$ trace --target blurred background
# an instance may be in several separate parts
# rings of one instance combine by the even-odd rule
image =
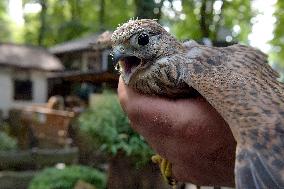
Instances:
[[[129,122],[121,109],[116,96],[116,90],[118,78],[110,57],[111,48],[110,37],[116,27],[132,18],[155,18],[168,31],[182,41],[192,39],[207,45],[226,46],[236,43],[240,43],[256,47],[269,55],[269,64],[283,76],[279,79],[284,81],[284,1],[279,0],[157,0],[0,0],[0,7],[0,112],[0,189],[73,189],[153,189],[169,189],[160,176],[158,167],[149,161],[153,152],[143,138],[129,128]],[[179,188],[196,188],[200,186],[189,185],[180,185]]]
[[[130,18],[156,18],[164,27],[178,38],[182,40],[190,39],[199,40],[208,38],[214,41],[239,42],[254,46],[271,55],[274,64],[278,65],[282,68],[281,64],[283,57],[283,32],[282,26],[284,17],[283,9],[284,3],[279,0],[264,1],[258,0],[173,0],[118,0],[116,1],[106,0],[2,0],[0,5],[1,17],[1,30],[0,34],[2,42],[13,42],[38,45],[46,47],[51,47],[59,43],[76,38],[108,30],[113,31],[120,24],[126,21]]]

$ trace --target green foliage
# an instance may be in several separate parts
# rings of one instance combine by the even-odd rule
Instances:
[[[124,152],[128,156],[133,157],[135,162],[138,162],[138,164],[143,164],[149,161],[151,156],[153,153],[142,137],[131,129],[129,122],[126,116],[123,112],[119,103],[116,95],[108,92],[109,93],[103,93],[99,101],[96,102],[96,106],[90,109],[86,112],[81,115],[79,119],[80,125],[80,129],[85,133],[91,136],[95,143],[99,145],[101,150],[113,156],[115,156],[119,152]]]
[[[130,18],[135,16],[135,5],[133,1],[134,0],[115,0],[117,1],[109,0],[105,0],[106,4],[105,9],[105,22],[104,24],[106,29],[110,30],[114,30],[118,25],[123,23],[129,20]]]
[[[224,0],[223,18],[221,19],[224,19],[220,22],[221,26],[224,22],[223,26],[230,30],[234,39],[244,42],[248,43],[248,35],[251,31],[251,29],[252,25],[251,20],[256,14],[256,12],[252,9],[251,5],[252,1],[248,0],[236,0],[230,1],[226,0],[225,2]],[[232,30],[232,29],[235,25],[239,25],[240,27],[240,32],[235,34]]]
[[[158,3],[157,3],[153,0],[135,0],[135,4],[136,10],[135,8],[136,16],[134,17],[140,18],[138,19],[145,18],[156,19],[160,19],[161,15],[161,10],[164,0],[162,0]]]
[[[252,1],[248,0],[181,0],[181,9],[177,9],[174,5],[180,2],[175,0],[162,0],[158,1],[152,0],[79,0],[23,0],[24,4],[33,2],[37,2],[45,5],[46,9],[42,9],[42,12],[35,14],[25,14],[25,22],[24,37],[26,43],[39,44],[48,47],[65,41],[106,30],[114,30],[118,24],[122,23],[133,17],[146,18],[161,18],[161,23],[169,27],[174,34],[180,39],[192,39],[199,40],[205,37],[215,40],[225,40],[227,36],[232,37],[232,41],[248,42],[247,36],[251,31],[251,19],[256,13],[251,6]],[[280,48],[282,43],[280,39],[282,34],[281,22],[281,11],[283,2],[278,1],[278,10],[279,23],[275,33],[276,38],[273,44]],[[1,12],[1,3],[0,5],[0,14]]]
[[[99,32],[103,29],[109,29],[113,30],[117,25],[124,22],[134,15],[134,5],[132,0],[119,0],[115,1],[109,0],[99,0],[104,2],[104,7],[102,7],[98,0],[97,1],[91,0],[45,0],[47,10],[43,16],[45,17],[45,21],[43,24],[41,17],[41,13],[33,14],[26,14],[25,17],[26,24],[25,25],[25,42],[33,44],[38,44],[40,33],[40,28],[43,27],[45,31],[42,37],[42,45],[48,47],[52,46],[59,43],[93,33]],[[25,0],[25,3],[35,2],[33,0]],[[104,14],[100,13],[101,8],[104,8]],[[36,0],[39,2],[44,0]]]
[[[193,0],[182,0],[182,12],[175,11],[179,17],[173,19],[169,19],[172,26],[173,31],[176,35],[178,37],[182,39],[192,39],[199,40],[205,37],[209,38],[213,40],[225,40],[226,35],[231,36],[233,40],[238,41],[247,42],[247,37],[251,30],[251,26],[250,19],[254,16],[255,12],[251,9],[251,1],[247,0],[235,0],[231,1],[225,0],[214,0],[210,1],[204,0],[199,1]],[[240,32],[233,32],[233,27],[237,25],[240,27]],[[179,18],[183,13],[185,17],[184,19]]]
[[[199,24],[199,20],[198,9],[195,9],[195,5],[194,1],[190,0],[192,1],[182,1],[183,9],[183,13],[184,13],[186,17],[185,20],[180,19],[170,22],[171,28],[174,33],[178,38],[183,39],[201,39],[205,36],[202,36],[201,29]]]
[[[103,173],[95,169],[89,167],[83,166],[74,165],[72,166],[68,166],[63,169],[51,168],[47,168],[42,171],[37,175],[34,177],[29,186],[28,189],[70,189],[74,187],[78,180],[82,180],[93,185],[98,189],[102,189],[106,188],[106,175]]]
[[[155,1],[153,0],[95,0],[37,0],[25,0],[24,3],[35,2],[45,3],[47,10],[37,14],[26,14],[25,17],[26,22],[25,27],[25,38],[28,43],[38,44],[40,38],[42,38],[42,44],[48,47],[64,41],[105,30],[114,30],[117,25],[126,21],[131,17],[148,18],[162,18],[162,22],[170,26],[175,35],[181,39],[200,39],[206,37],[216,40],[223,40],[227,35],[231,35],[233,39],[238,41],[247,42],[247,37],[251,29],[250,19],[255,15],[251,8],[251,1],[247,0],[197,0],[182,0],[182,10],[176,10],[173,5],[178,1],[168,0]],[[240,32],[234,32],[232,28],[237,25],[241,28]],[[172,17],[168,16],[168,11],[174,12],[176,16]],[[214,5],[219,3],[220,6],[218,11]],[[170,4],[172,7],[164,7],[165,3]]]
[[[0,34],[0,42],[4,42],[11,41],[12,39],[11,30],[11,23],[8,16],[8,1],[6,0],[1,0],[0,3],[0,29],[1,27]]]
[[[274,31],[274,38],[271,42],[271,44],[275,47],[271,50],[273,50],[273,56],[274,60],[278,63],[278,66],[282,68],[283,71],[284,67],[284,26],[283,28],[284,20],[284,1],[278,0],[275,7],[276,8],[275,13],[274,15],[276,19],[276,23]]]
[[[4,132],[0,132],[0,150],[3,151],[13,150],[17,149],[17,141],[13,138],[8,135]]]

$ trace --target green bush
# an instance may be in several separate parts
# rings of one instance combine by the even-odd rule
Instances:
[[[142,137],[131,129],[128,119],[122,110],[117,98],[117,95],[109,92],[105,92],[101,97],[100,95],[100,100],[95,103],[95,107],[91,108],[81,115],[79,119],[80,127],[81,131],[85,134],[87,134],[91,137],[95,144],[99,145],[101,150],[107,153],[112,156],[114,156],[119,152],[124,152],[127,156],[132,157],[137,164],[143,164],[150,161],[150,157],[153,153],[150,147],[146,143]]]
[[[13,138],[8,135],[4,132],[0,132],[0,151],[4,151],[13,150],[17,149],[17,143],[16,139]]]
[[[32,180],[28,188],[29,189],[72,189],[78,181],[78,180],[82,180],[93,185],[98,189],[105,189],[106,187],[106,175],[103,173],[95,169],[89,167],[76,165],[72,165],[74,166],[68,166],[62,169],[52,168],[47,168],[45,169],[32,179]]]

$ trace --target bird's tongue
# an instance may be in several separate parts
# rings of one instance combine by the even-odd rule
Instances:
[[[124,63],[125,61],[125,72],[128,74],[132,73],[131,72],[132,67],[134,67],[133,63],[132,65],[131,62],[127,59],[125,59]]]
[[[121,60],[126,74],[130,74],[134,68],[135,69],[138,65],[139,67],[139,65],[141,61],[140,59],[134,56],[129,56],[131,57],[126,57]]]

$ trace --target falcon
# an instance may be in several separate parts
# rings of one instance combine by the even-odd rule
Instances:
[[[237,189],[267,188],[271,189],[278,188],[284,188],[284,84],[277,80],[279,76],[269,65],[265,54],[254,48],[238,44],[227,47],[210,47],[199,44],[192,40],[182,43],[177,40],[154,20],[149,19],[131,20],[116,29],[111,37],[114,61],[118,63],[121,76],[125,84],[133,88],[140,93],[173,98],[190,98],[196,95],[202,95],[218,112],[228,124],[237,143],[235,166],[235,181]],[[164,176],[168,177],[169,167],[167,163],[166,170]]]

